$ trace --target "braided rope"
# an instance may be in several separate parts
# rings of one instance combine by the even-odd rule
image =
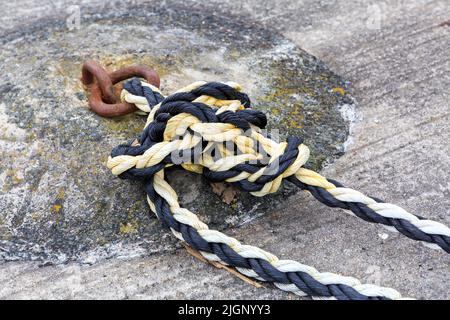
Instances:
[[[328,206],[341,208],[367,221],[378,223],[431,246],[450,252],[450,229],[442,224],[411,214],[399,207],[364,195],[303,167],[309,157],[309,148],[297,137],[289,137],[286,142],[277,143],[262,131],[268,121],[262,112],[250,108],[250,100],[237,83],[196,82],[165,98],[155,86],[134,78],[125,83],[121,96],[122,100],[135,104],[142,112],[148,113],[146,125],[138,140],[114,148],[106,164],[114,174],[127,179],[136,179],[144,181],[148,204],[153,212],[169,227],[175,236],[202,254],[206,259],[234,267],[245,276],[274,283],[278,288],[300,295],[341,299],[398,299],[402,296],[395,290],[368,284],[361,284],[357,279],[329,273],[321,273],[314,268],[292,260],[280,260],[274,255],[256,247],[242,244],[237,240],[215,230],[211,230],[193,213],[179,204],[177,194],[164,178],[164,168],[180,164],[184,169],[201,174],[213,182],[226,181],[256,196],[263,196],[277,191],[284,178],[310,193],[317,199]]]

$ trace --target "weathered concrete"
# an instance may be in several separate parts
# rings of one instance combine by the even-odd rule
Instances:
[[[344,82],[321,63],[275,32],[242,21],[232,16],[225,18],[214,17],[208,10],[194,14],[186,6],[143,5],[129,8],[126,14],[116,14],[97,8],[83,10],[83,25],[71,31],[58,20],[41,19],[32,25],[34,32],[21,28],[10,30],[3,39],[3,75],[1,110],[7,130],[2,140],[5,165],[2,169],[1,226],[4,230],[0,238],[0,260],[39,260],[46,263],[63,263],[75,260],[86,264],[110,257],[145,255],[173,249],[176,241],[164,242],[157,241],[165,232],[154,218],[149,218],[147,206],[141,186],[115,179],[104,166],[105,159],[114,146],[133,138],[142,130],[146,118],[136,115],[112,119],[104,119],[92,113],[87,107],[87,99],[79,80],[80,67],[84,60],[95,57],[112,69],[133,63],[144,63],[157,69],[162,78],[162,90],[170,92],[199,79],[214,80],[245,80],[245,88],[255,102],[254,107],[269,114],[269,128],[280,129],[281,140],[288,134],[303,136],[314,152],[307,166],[317,170],[343,153],[348,135],[349,121],[342,115],[342,109],[352,112],[353,102]],[[285,198],[297,192],[296,188],[287,185],[275,195],[262,198],[254,197],[247,193],[236,193],[229,188],[213,188],[199,176],[177,170],[168,177],[180,194],[182,202],[213,227],[221,229],[237,225],[261,215],[283,203]],[[224,201],[212,191],[223,195]]]
[[[449,3],[443,0],[407,2],[390,0],[377,4],[365,0],[357,4],[344,1],[287,1],[254,2],[222,4],[219,10],[240,16],[247,24],[254,20],[259,27],[276,29],[286,38],[322,59],[335,70],[353,83],[354,93],[359,101],[358,112],[360,120],[354,130],[348,152],[324,170],[325,174],[355,188],[398,204],[416,213],[450,224],[450,185],[445,180],[450,171],[448,111],[450,62],[447,55],[450,44],[449,29],[438,25],[448,19]],[[418,298],[450,298],[449,258],[401,236],[386,233],[383,229],[345,215],[341,211],[325,208],[307,195],[298,195],[284,203],[284,207],[228,232],[244,242],[260,246],[284,258],[292,258],[320,269],[355,276],[365,281],[394,287],[404,294]],[[83,267],[76,263],[38,268],[39,262],[11,262],[0,265],[0,278],[3,285],[0,294],[4,298],[42,297],[63,298],[181,298],[290,298],[290,296],[272,289],[256,289],[227,274],[200,263],[181,250],[165,249],[174,247],[170,235],[154,226],[158,233],[145,235],[149,243],[137,244],[136,255],[144,254],[141,248],[154,248],[153,255],[142,258],[127,257]],[[21,3],[22,9],[5,4],[5,19],[9,28],[2,31],[12,39],[14,27],[23,24],[23,17],[32,12],[38,12],[39,18],[31,17],[24,24],[37,25],[44,15],[50,21],[64,13],[66,7],[58,2],[37,8],[35,1]],[[102,185],[111,184],[122,191],[139,193],[139,187],[122,181],[115,183],[99,163],[99,172],[87,179],[100,179]],[[128,138],[131,131],[127,128],[116,138],[100,136],[110,147],[120,138]],[[190,7],[212,12],[217,4],[191,2]],[[119,247],[134,243],[121,238],[111,255],[120,257],[120,252],[130,252]],[[21,135],[25,141],[30,130],[12,128],[6,131]],[[118,4],[101,12],[115,11],[120,18],[125,6]],[[98,28],[88,14],[82,28]],[[84,117],[88,116],[82,96],[77,104]],[[96,3],[81,6],[95,12]],[[67,32],[62,38],[75,47]],[[71,94],[63,94],[64,101],[73,101]],[[8,181],[18,184],[23,177],[19,176]],[[16,123],[31,121],[19,116]],[[167,2],[167,6],[177,7],[176,3]],[[114,19],[108,27],[112,30],[115,24]],[[86,50],[87,43],[76,49]],[[105,223],[110,223],[110,217],[106,216]],[[144,220],[156,225],[154,220]]]

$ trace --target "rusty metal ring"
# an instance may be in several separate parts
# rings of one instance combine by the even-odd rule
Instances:
[[[113,84],[134,77],[140,77],[146,79],[148,83],[149,83],[159,88],[160,84],[160,80],[159,76],[156,71],[146,66],[142,65],[134,65],[125,67],[115,71],[109,74],[109,76]]]
[[[138,110],[135,105],[125,102],[115,103],[117,99],[114,93],[113,85],[121,81],[134,77],[141,77],[151,84],[159,88],[160,83],[160,79],[156,71],[148,67],[135,65],[123,68],[108,74],[101,66],[94,61],[88,61],[83,65],[82,74],[82,82],[86,85],[90,85],[89,107],[97,114],[104,117],[114,117],[128,114]],[[93,83],[94,77],[97,79],[97,83]],[[112,103],[110,102],[112,96],[113,98]],[[85,66],[87,62],[87,68]]]
[[[82,69],[82,75],[81,80],[84,85],[89,86],[96,85],[100,87],[102,97],[105,102],[110,103],[116,103],[117,99],[114,93],[113,84],[109,75],[105,69],[99,64],[93,60],[88,60],[83,64]],[[96,80],[96,83],[93,81]]]

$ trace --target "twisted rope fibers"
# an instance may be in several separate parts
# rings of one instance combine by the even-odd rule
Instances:
[[[284,179],[309,192],[318,200],[328,206],[341,208],[367,221],[381,224],[434,248],[442,249],[450,254],[450,229],[444,225],[409,213],[400,207],[368,197],[337,182],[323,177],[317,173],[302,167],[308,161],[309,149],[299,137],[289,137],[286,142],[277,143],[262,131],[268,121],[262,112],[250,108],[250,100],[238,83],[196,82],[165,98],[157,87],[136,78],[125,83],[120,99],[134,104],[143,112],[149,114],[142,135],[134,141],[114,148],[106,164],[113,174],[125,179],[135,179],[144,181],[149,207],[171,230],[177,238],[200,252],[206,259],[234,267],[245,276],[272,283],[280,289],[302,295],[339,299],[400,299],[401,295],[396,290],[369,284],[361,284],[357,279],[329,273],[321,273],[314,268],[291,260],[280,260],[274,255],[256,247],[246,245],[218,231],[209,229],[195,214],[180,206],[177,194],[164,178],[164,169],[174,165],[180,165],[186,170],[202,174],[211,182],[226,181],[256,196],[263,196],[277,191]]]

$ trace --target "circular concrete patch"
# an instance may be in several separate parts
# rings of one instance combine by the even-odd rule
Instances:
[[[127,14],[108,14],[99,9],[83,13],[83,22],[79,28],[68,30],[64,20],[41,20],[30,28],[13,30],[2,38],[0,97],[0,149],[2,153],[2,164],[0,168],[0,260],[38,260],[51,263],[61,263],[73,260],[91,264],[103,258],[145,255],[174,249],[177,243],[149,211],[142,186],[138,183],[117,179],[105,168],[105,161],[113,147],[138,135],[144,126],[145,118],[136,114],[114,119],[104,119],[92,113],[87,106],[87,99],[79,80],[81,64],[87,59],[95,59],[112,70],[130,64],[141,63],[154,67],[162,77],[161,89],[167,94],[196,80],[235,81],[241,83],[252,100],[254,108],[262,110],[269,116],[269,129],[279,129],[281,140],[288,135],[301,135],[313,151],[308,167],[317,170],[343,153],[349,132],[348,114],[353,110],[353,100],[344,81],[332,72],[320,61],[298,48],[278,34],[261,28],[242,18],[204,12],[192,12],[188,7],[141,6],[134,8],[129,6]],[[287,197],[298,191],[287,184],[276,194],[259,199],[220,184],[211,185],[200,176],[175,169],[169,173],[169,180],[180,194],[181,202],[214,228],[223,229],[240,224],[280,207]]]

